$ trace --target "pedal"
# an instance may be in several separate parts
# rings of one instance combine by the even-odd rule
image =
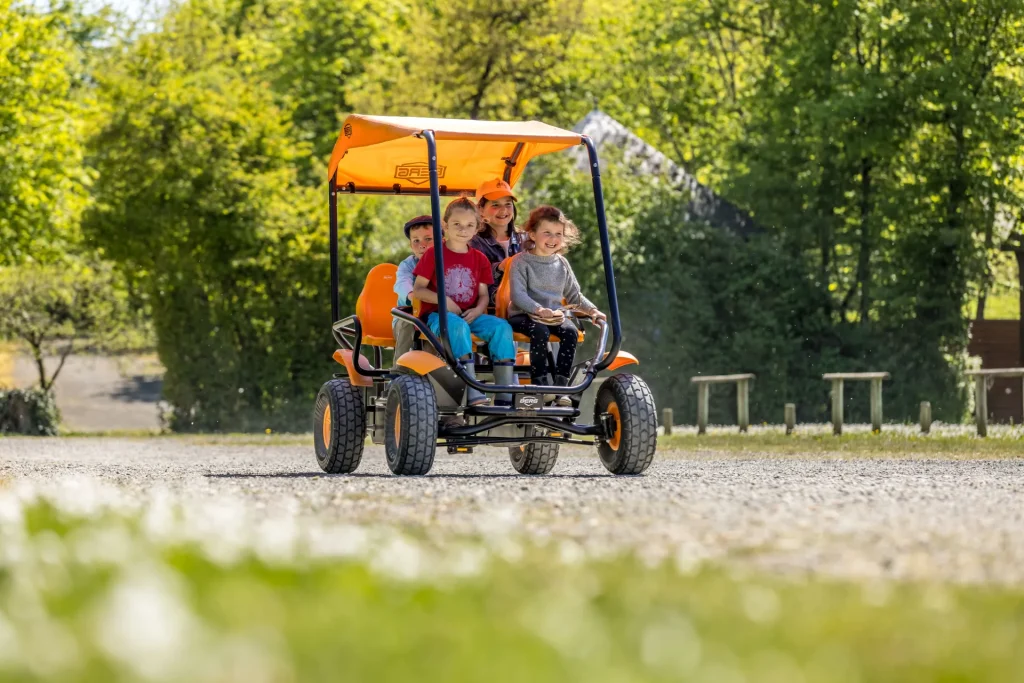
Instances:
[[[472,454],[474,451],[473,447],[469,446],[448,446],[447,449],[448,454]]]

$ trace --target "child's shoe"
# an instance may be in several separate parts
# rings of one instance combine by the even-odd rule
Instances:
[[[566,395],[560,395],[555,400],[555,405],[562,407],[572,407],[572,401],[570,396]],[[559,386],[568,386],[569,382],[567,377],[559,375],[554,375],[554,385]]]

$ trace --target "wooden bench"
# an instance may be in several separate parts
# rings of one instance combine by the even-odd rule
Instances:
[[[859,373],[827,373],[823,375],[823,379],[832,382],[832,412],[833,434],[838,435],[842,434],[843,418],[843,387],[844,381],[871,381],[870,404],[870,416],[873,431],[880,431],[882,424],[882,381],[890,378],[890,374],[886,372],[863,372]]]
[[[987,437],[988,408],[987,403],[987,390],[996,378],[1009,378],[1024,377],[1024,368],[997,368],[993,369],[986,369],[966,371],[965,375],[975,378],[975,411],[978,436]]]
[[[705,434],[708,422],[709,402],[709,385],[720,383],[737,383],[737,415],[740,432],[747,432],[749,425],[749,382],[756,378],[753,373],[742,374],[711,376],[697,376],[691,377],[691,382],[698,385],[698,434]]]

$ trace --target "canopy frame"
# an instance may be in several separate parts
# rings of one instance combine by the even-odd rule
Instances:
[[[595,356],[595,361],[586,366],[582,382],[573,386],[499,385],[482,383],[467,374],[452,352],[448,331],[447,315],[439,315],[439,333],[436,337],[422,321],[417,325],[459,378],[469,386],[486,393],[580,393],[590,385],[597,373],[609,367],[617,356],[622,338],[620,316],[603,195],[598,154],[595,143],[589,136],[580,135],[581,143],[587,148],[602,255],[602,261],[608,302],[608,318],[612,339],[605,356]],[[338,194],[394,194],[418,196],[429,195],[431,200],[432,229],[434,242],[435,273],[438,301],[445,301],[444,267],[441,196],[462,194],[468,190],[452,190],[439,183],[437,145],[433,130],[425,129],[414,136],[425,141],[429,178],[429,189],[403,190],[396,192],[394,188],[359,188],[350,183],[344,189],[338,186],[336,169],[329,180],[330,252],[330,278],[332,329],[340,320],[339,266],[337,200]],[[506,166],[504,176],[507,182],[523,148],[521,141],[515,147],[511,158],[505,158]],[[359,363],[354,363],[354,371],[371,378],[384,370],[364,370]],[[398,308],[391,312],[403,318],[410,317]]]

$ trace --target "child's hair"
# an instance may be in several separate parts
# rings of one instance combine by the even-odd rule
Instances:
[[[503,236],[494,234],[494,239],[500,239],[503,237],[511,238],[517,230],[515,223],[517,216],[517,206],[515,201],[513,201],[513,216],[507,227],[507,234]],[[485,231],[490,235],[494,228],[483,218],[481,213],[481,223],[479,232],[483,233]],[[482,210],[490,200],[482,197],[477,203],[478,210]]]
[[[466,210],[478,214],[476,204],[468,198],[463,196],[452,200],[446,207],[443,215],[443,219],[446,224],[449,220],[450,216],[455,210]]]
[[[429,215],[421,215],[405,223],[404,228],[404,232],[406,239],[411,239],[411,233],[412,229],[426,227],[432,227],[432,217]]]
[[[576,225],[564,215],[562,211],[553,206],[543,205],[536,208],[531,212],[523,229],[526,234],[535,233],[540,224],[545,221],[560,223],[564,230],[564,245],[559,253],[563,253],[580,242],[579,231]],[[528,246],[532,251],[532,243]]]

